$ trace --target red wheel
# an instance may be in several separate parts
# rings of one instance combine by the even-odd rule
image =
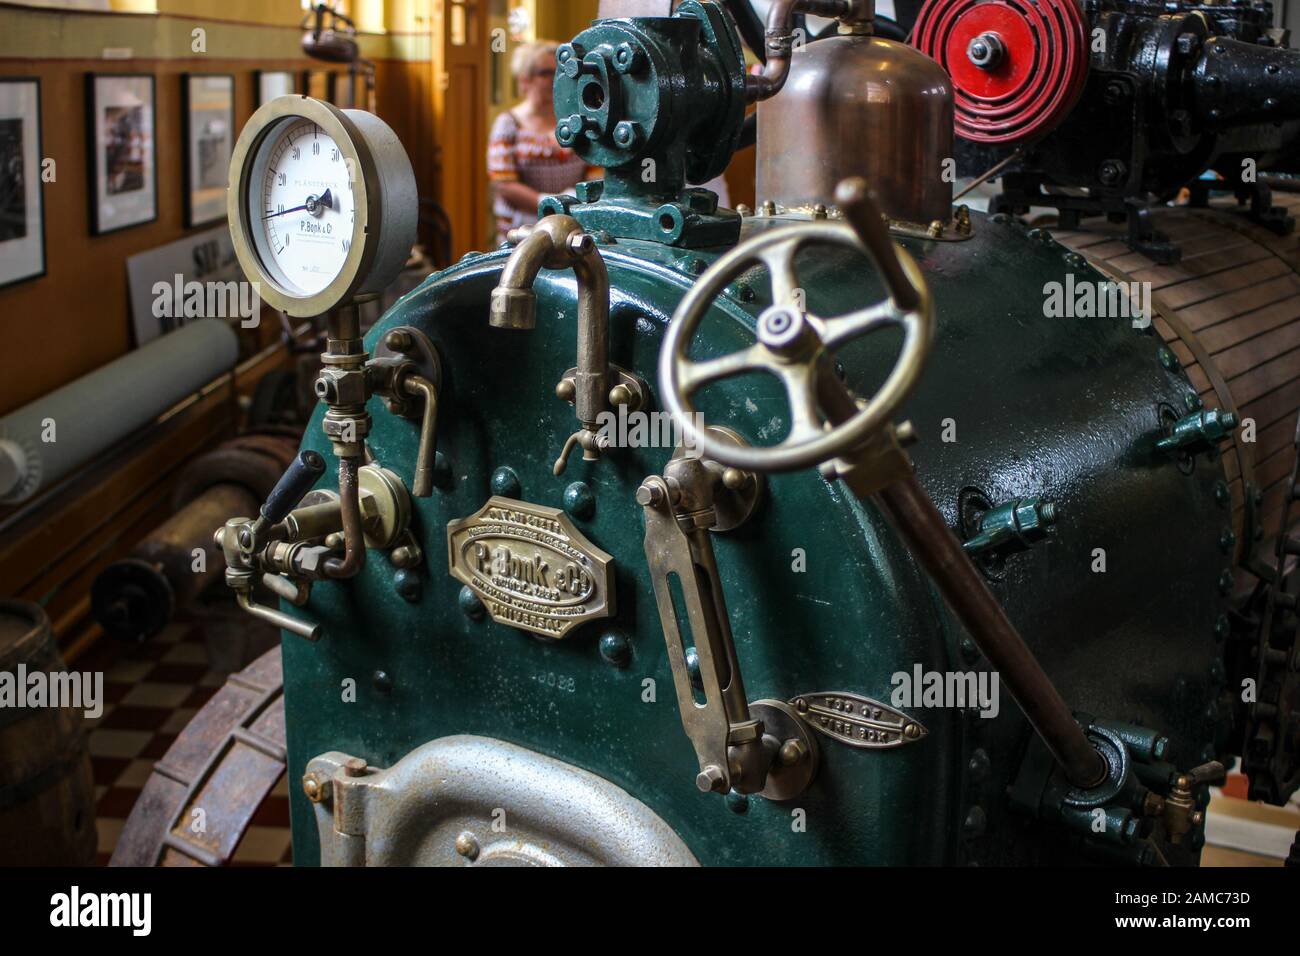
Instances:
[[[955,131],[960,137],[980,143],[1015,144],[1043,136],[1064,120],[1081,95],[1088,69],[1087,22],[1077,0],[927,0],[913,29],[913,44],[936,61],[951,75],[955,97]]]

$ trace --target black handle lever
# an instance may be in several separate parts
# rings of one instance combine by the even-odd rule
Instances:
[[[280,522],[311,488],[323,474],[326,466],[324,458],[319,452],[304,449],[294,460],[275,486],[260,510],[261,516],[267,523],[274,524]]]

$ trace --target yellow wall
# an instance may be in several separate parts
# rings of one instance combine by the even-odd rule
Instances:
[[[599,0],[528,0],[524,5],[529,8],[534,26],[534,37],[565,42],[587,27],[597,14]]]

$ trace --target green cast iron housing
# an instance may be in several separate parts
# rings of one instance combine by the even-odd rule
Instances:
[[[310,757],[336,749],[387,767],[424,742],[463,732],[509,741],[592,771],[638,797],[671,825],[704,864],[929,864],[1074,861],[1082,839],[1011,812],[1005,798],[1031,731],[1003,687],[998,717],[982,718],[972,710],[901,707],[929,730],[922,741],[888,751],[861,751],[822,737],[821,770],[812,787],[789,804],[700,794],[695,758],[682,728],[642,545],[643,517],[633,495],[646,475],[661,473],[671,448],[610,449],[598,463],[574,457],[562,478],[551,467],[574,423],[573,409],[554,395],[555,383],[574,362],[577,307],[572,273],[543,271],[536,281],[538,326],[530,332],[489,328],[488,301],[507,252],[472,256],[428,280],[398,303],[369,334],[368,347],[394,325],[415,325],[436,342],[444,370],[437,443],[452,479],[415,505],[414,527],[426,555],[419,589],[397,589],[397,571],[375,551],[356,580],[319,583],[302,614],[323,623],[323,638],[315,645],[286,634],[283,645],[295,860],[309,865],[318,859],[316,826],[298,782]],[[921,439],[910,450],[924,486],[955,529],[971,495],[993,504],[1033,496],[1054,503],[1056,520],[1047,538],[987,569],[994,592],[1074,710],[1157,729],[1170,738],[1168,759],[1184,768],[1213,755],[1221,667],[1214,626],[1225,605],[1217,584],[1228,561],[1217,545],[1231,517],[1213,494],[1223,467],[1202,455],[1189,472],[1154,446],[1170,413],[1185,414],[1195,393],[1181,371],[1161,366],[1157,338],[1123,318],[1044,318],[1045,283],[1102,278],[1041,233],[975,216],[975,238],[961,244],[906,239],[934,291],[937,342],[920,386],[904,411]],[[987,666],[880,514],[811,470],[773,476],[754,520],[714,540],[749,699],[846,690],[889,702],[894,673],[983,669]],[[501,468],[513,470],[522,500],[564,509],[568,485],[585,482],[595,503],[572,520],[616,562],[617,617],[584,625],[556,643],[464,613],[446,563],[445,526],[481,508]],[[664,326],[695,277],[725,251],[620,239],[601,244],[611,283],[611,361],[653,382]],[[881,299],[883,288],[865,258],[846,248],[808,250],[797,262],[810,310],[832,316]],[[721,382],[700,397],[706,417],[764,445],[781,439],[789,416],[775,379],[755,376]],[[766,277],[756,270],[731,287],[702,325],[697,358],[723,354],[753,342],[755,318],[771,301]],[[417,445],[416,424],[386,414],[375,401],[371,451],[409,484]],[[839,355],[847,383],[865,396],[889,369],[897,343],[877,335],[845,346]],[[602,638],[615,632],[631,644],[626,667],[601,656]],[[317,413],[304,444],[330,458]],[[749,219],[747,234],[785,222]],[[346,679],[356,681],[356,702],[342,700]],[[806,813],[806,830],[792,826],[795,808]]]
[[[589,231],[689,247],[716,246],[735,242],[741,219],[734,211],[717,208],[717,196],[707,189],[688,187],[687,183],[705,183],[722,174],[739,143],[745,111],[744,55],[726,14],[715,4],[685,0],[672,17],[599,20],[557,51],[558,70],[554,86],[557,140],[604,170],[604,180],[580,184],[575,196],[547,196],[540,203],[540,215],[563,212],[575,217]]]

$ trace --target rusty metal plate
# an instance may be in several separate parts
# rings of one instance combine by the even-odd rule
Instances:
[[[493,495],[476,514],[448,523],[449,572],[475,592],[496,622],[556,639],[564,637],[573,627],[590,620],[612,616],[615,612],[613,557],[589,542],[561,510]]]
[[[851,746],[864,749],[887,749],[919,741],[929,732],[915,719],[887,705],[873,699],[849,692],[822,692],[801,695],[791,699],[795,712],[812,727],[826,736]]]

